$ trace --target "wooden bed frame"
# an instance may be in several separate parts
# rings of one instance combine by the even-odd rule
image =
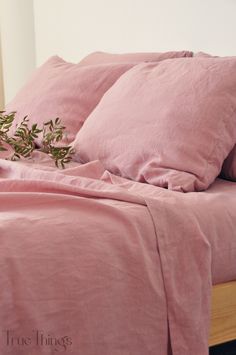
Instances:
[[[231,282],[225,283],[213,286],[212,299],[211,325],[209,342],[209,346],[212,346],[227,342],[229,341],[236,340],[236,280]]]

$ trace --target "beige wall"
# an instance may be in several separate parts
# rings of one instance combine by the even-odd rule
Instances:
[[[7,103],[16,93],[25,81],[34,68],[35,66],[35,49],[34,26],[33,0],[0,0],[0,15],[2,58],[2,65],[4,81],[5,102]]]
[[[115,52],[136,51],[157,51],[190,49],[194,51],[201,50],[220,55],[236,55],[236,44],[235,40],[236,28],[235,16],[236,12],[236,0],[230,0],[93,0],[0,0],[0,25],[2,45],[2,59],[5,99],[6,103],[12,98],[25,81],[34,68],[52,55],[57,54],[68,60],[76,62],[91,51],[100,50]],[[2,101],[2,90],[0,96]]]
[[[89,52],[96,50],[101,50],[118,52],[127,51],[158,51],[178,49],[191,49],[195,51],[202,50],[221,55],[236,55],[236,44],[235,40],[236,30],[235,16],[236,12],[236,0],[231,0],[34,0],[34,4],[37,64],[41,63],[52,54],[58,54],[71,61],[77,61]]]
[[[1,53],[1,40],[0,42],[0,111],[3,110],[4,106],[4,95],[3,78],[2,63],[1,56],[2,58]],[[1,35],[0,38],[1,39]]]

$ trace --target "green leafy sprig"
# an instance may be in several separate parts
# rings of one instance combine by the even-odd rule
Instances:
[[[4,115],[4,111],[0,111],[0,151],[5,151],[6,149],[5,147],[4,149],[3,143],[7,141],[8,137],[8,132],[10,128],[11,127],[15,117],[15,113],[14,112],[8,115]]]
[[[60,119],[51,120],[48,122],[44,123],[42,128],[39,128],[37,124],[34,124],[29,128],[29,119],[25,116],[17,127],[13,135],[9,137],[9,132],[14,122],[16,112],[12,112],[9,114],[5,114],[4,111],[0,111],[0,152],[8,150],[4,146],[5,143],[13,149],[13,155],[9,158],[14,161],[23,158],[30,158],[34,150],[42,151],[52,158],[55,162],[55,165],[59,168],[65,168],[65,164],[69,163],[71,160],[74,152],[71,146],[60,145],[61,140],[63,139],[65,127],[61,123]],[[37,148],[36,139],[42,134],[41,148]]]
[[[70,162],[72,158],[72,156],[74,152],[71,146],[57,146],[58,143],[62,140],[65,127],[61,125],[61,121],[57,117],[55,121],[51,120],[48,122],[44,124],[43,131],[43,135],[42,144],[43,146],[42,151],[47,154],[53,159],[55,160],[55,163],[57,167],[65,168],[65,164],[66,164]]]

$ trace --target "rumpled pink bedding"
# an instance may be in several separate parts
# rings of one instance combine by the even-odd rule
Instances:
[[[31,162],[13,162],[0,160],[0,286],[0,321],[1,327],[0,354],[23,355],[54,354],[58,353],[82,355],[208,355],[208,329],[210,314],[211,284],[236,279],[236,183],[218,180],[206,191],[184,194],[145,184],[130,181],[113,175],[105,171],[99,162],[92,162],[82,166],[74,162],[64,171],[56,170],[44,156],[38,153]]]

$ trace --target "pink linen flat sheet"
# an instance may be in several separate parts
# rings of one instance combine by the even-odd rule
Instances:
[[[210,313],[211,283],[236,279],[236,239],[235,235],[236,219],[236,183],[217,180],[207,191],[184,194],[119,178],[105,171],[98,161],[81,166],[75,163],[63,171],[56,170],[43,155],[35,154],[35,161],[18,163],[0,160],[0,321],[1,327],[0,354],[21,355],[54,354],[60,352],[76,355],[208,355],[208,328]]]

